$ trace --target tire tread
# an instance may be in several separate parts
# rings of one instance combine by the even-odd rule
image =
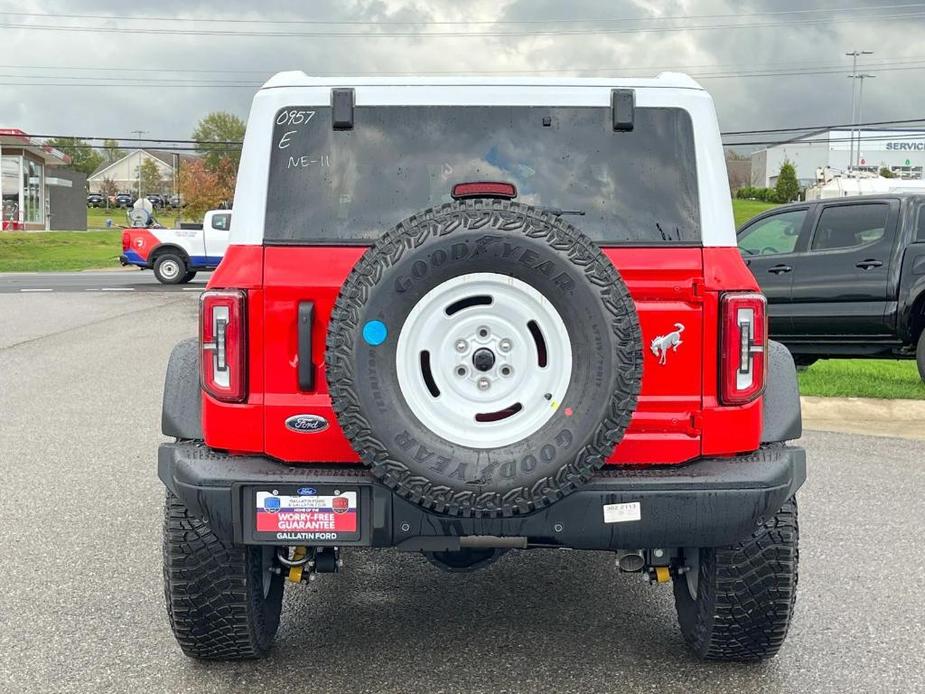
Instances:
[[[261,566],[254,559],[254,550],[243,546],[226,546],[211,530],[208,523],[194,516],[176,496],[167,491],[164,516],[163,554],[165,599],[171,628],[183,652],[190,657],[214,660],[236,660],[263,657],[267,651],[278,627],[283,584],[278,580],[267,598],[262,595]]]
[[[725,661],[749,661],[765,659],[776,655],[785,641],[794,609],[798,579],[798,519],[796,499],[792,498],[772,517],[761,524],[749,538],[733,546],[701,551],[698,598],[691,599],[683,576],[675,580],[674,590],[682,634],[692,649],[703,659]]]

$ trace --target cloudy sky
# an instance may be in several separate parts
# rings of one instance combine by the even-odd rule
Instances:
[[[212,110],[227,110],[245,117],[255,87],[276,70],[297,69],[318,74],[470,73],[605,76],[649,76],[666,69],[688,71],[714,94],[724,131],[847,122],[850,115],[850,60],[843,53],[854,48],[876,51],[865,59],[865,71],[877,75],[865,83],[864,121],[925,117],[925,5],[907,0],[745,0],[467,0],[314,0],[310,2],[254,0],[0,0],[0,127],[17,127],[36,134],[129,137],[132,130],[144,130],[153,138],[187,138],[200,118]]]

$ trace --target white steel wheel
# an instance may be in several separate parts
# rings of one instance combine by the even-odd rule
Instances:
[[[473,448],[486,449],[508,446],[537,432],[550,420],[568,390],[572,368],[572,349],[567,327],[553,305],[537,290],[521,280],[496,273],[472,273],[450,279],[433,288],[413,307],[400,331],[396,353],[397,380],[408,406],[424,426],[448,441]]]
[[[158,262],[158,272],[165,282],[172,282],[178,279],[182,270],[180,261],[172,256],[167,256]]]

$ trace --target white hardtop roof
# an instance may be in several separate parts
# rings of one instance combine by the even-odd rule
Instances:
[[[649,79],[494,76],[357,76],[313,77],[299,70],[276,74],[255,94],[250,113],[237,180],[234,205],[235,223],[231,232],[232,242],[238,244],[260,244],[263,240],[271,150],[281,144],[272,142],[274,125],[281,109],[330,106],[332,88],[355,88],[355,106],[483,106],[610,107],[612,88],[634,89],[636,108],[681,108],[689,113],[693,126],[703,246],[736,246],[736,237],[722,143],[712,97],[696,81],[684,74],[667,72]]]
[[[275,74],[260,89],[269,89],[293,87],[408,86],[460,86],[471,87],[484,86],[488,87],[509,86],[545,87],[566,88],[570,87],[587,88],[591,87],[610,88],[662,88],[703,90],[702,86],[689,76],[683,73],[663,72],[653,78],[628,78],[622,77],[600,78],[501,76],[381,76],[357,76],[321,77],[311,76],[302,71],[286,71]]]

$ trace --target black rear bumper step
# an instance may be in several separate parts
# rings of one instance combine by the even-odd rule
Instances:
[[[349,487],[358,491],[360,519],[359,540],[310,543],[316,545],[395,547],[406,550],[451,551],[459,549],[461,537],[525,538],[525,545],[600,550],[725,546],[749,536],[757,525],[772,515],[799,489],[806,477],[805,451],[799,447],[772,445],[746,455],[717,459],[706,458],[680,466],[609,468],[598,473],[588,484],[548,507],[528,514],[501,518],[457,518],[429,511],[400,497],[374,479],[363,466],[336,464],[288,465],[259,456],[231,456],[194,443],[165,443],[159,447],[159,478],[196,515],[209,521],[215,533],[226,542],[260,544],[251,531],[254,515],[251,495],[255,487],[305,486],[323,488]],[[604,506],[639,503],[639,520],[605,522]]]

